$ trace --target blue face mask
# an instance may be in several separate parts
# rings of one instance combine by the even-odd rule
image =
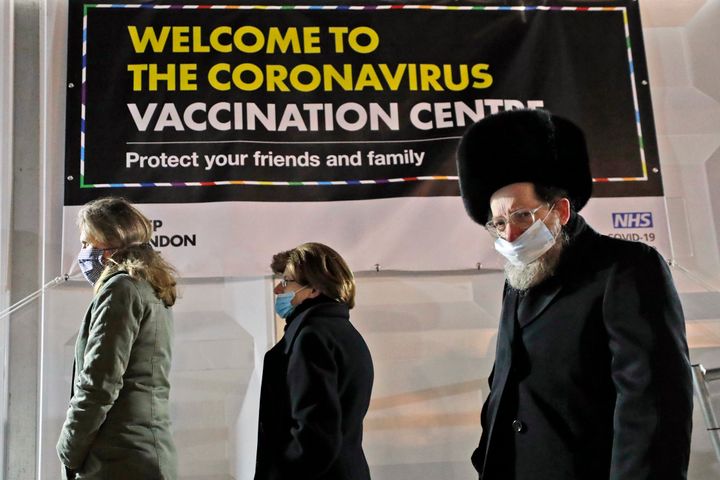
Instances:
[[[96,248],[90,246],[81,249],[78,255],[77,260],[80,269],[83,275],[90,284],[94,285],[100,277],[105,267],[103,255],[104,255],[105,250]]]
[[[306,286],[294,291],[292,291],[280,294],[276,294],[275,299],[275,313],[282,318],[286,318],[292,313],[296,306],[297,305],[292,305],[292,301],[295,297],[296,293],[308,287]]]

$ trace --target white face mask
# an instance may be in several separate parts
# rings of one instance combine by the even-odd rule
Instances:
[[[515,265],[527,265],[533,262],[539,258],[545,253],[555,244],[556,238],[541,219],[538,219],[524,232],[512,242],[506,240],[501,238],[497,238],[494,243],[495,249],[509,261]]]

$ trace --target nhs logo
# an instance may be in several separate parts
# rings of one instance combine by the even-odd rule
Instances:
[[[617,213],[612,213],[613,227],[617,229],[630,228],[653,228],[653,221],[652,212],[615,212]]]

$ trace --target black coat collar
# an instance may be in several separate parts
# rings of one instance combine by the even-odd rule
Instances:
[[[346,304],[330,300],[326,302],[315,304],[304,310],[291,320],[287,326],[283,337],[284,347],[284,353],[289,353],[295,338],[302,325],[306,322],[309,317],[318,316],[325,318],[336,318],[339,320],[349,320],[349,310]]]

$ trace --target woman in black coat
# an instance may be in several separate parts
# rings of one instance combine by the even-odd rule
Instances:
[[[275,310],[286,322],[284,337],[265,356],[261,389],[257,459],[255,480],[370,480],[369,468],[362,448],[363,420],[369,405],[373,380],[373,366],[369,350],[362,337],[349,321],[349,311],[354,305],[355,285],[352,272],[337,252],[322,244],[308,243],[275,255],[271,266],[274,273],[282,277],[275,289]]]

